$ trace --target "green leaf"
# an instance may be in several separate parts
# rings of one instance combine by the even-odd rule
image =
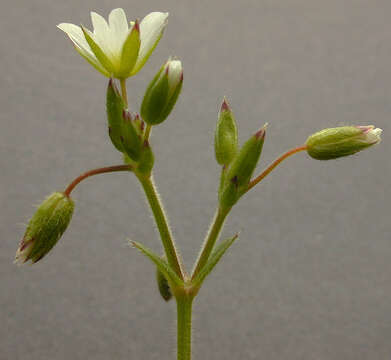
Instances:
[[[192,282],[196,286],[201,286],[201,285],[205,279],[211,272],[217,264],[228,249],[238,237],[238,234],[237,234],[231,238],[225,240],[218,245],[213,252],[210,257],[208,261]]]
[[[157,267],[160,272],[170,281],[176,286],[183,286],[183,282],[165,260],[161,259],[159,256],[154,253],[149,249],[145,247],[141,244],[137,242],[131,240],[131,244],[149,258]]]

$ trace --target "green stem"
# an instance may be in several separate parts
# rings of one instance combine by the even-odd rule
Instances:
[[[164,210],[153,181],[152,177],[144,177],[136,174],[141,183],[144,190],[149,203],[157,225],[166,254],[167,260],[170,265],[175,271],[181,279],[184,279],[184,274],[182,268],[171,232],[168,223]]]
[[[299,152],[304,151],[307,149],[307,145],[303,145],[292,149],[288,151],[279,157],[271,164],[258,176],[250,182],[246,191],[247,192],[257,184],[263,180],[269,173],[273,171],[275,167],[276,167],[283,161],[289,157]]]
[[[85,179],[92,176],[100,174],[113,172],[124,171],[132,171],[133,167],[130,165],[114,165],[116,166],[112,166],[94,169],[86,172],[80,175],[71,182],[67,187],[64,192],[64,194],[68,197],[69,197],[71,193],[78,184]]]
[[[128,107],[128,100],[126,84],[126,79],[120,79],[120,83],[121,87],[122,97],[125,103],[127,109]]]
[[[206,263],[211,253],[220,233],[223,226],[225,220],[231,208],[219,208],[216,213],[213,221],[206,238],[192,275],[192,280],[196,276]]]
[[[147,124],[145,134],[144,140],[145,139],[147,142],[149,139],[152,127],[151,125]]]
[[[193,298],[185,296],[183,297],[179,297],[176,299],[177,303],[177,360],[191,360],[191,346],[192,324],[192,306]]]

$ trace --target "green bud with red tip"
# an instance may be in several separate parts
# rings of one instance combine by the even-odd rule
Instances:
[[[177,100],[181,90],[183,82],[183,70],[181,62],[178,60],[169,59],[160,69],[148,87],[145,93],[141,107],[141,117],[148,125],[156,125],[162,123],[168,116],[171,112]]]
[[[236,124],[235,119],[233,113],[228,104],[224,98],[219,115],[215,133],[215,154],[217,162],[221,165],[228,165],[232,161],[235,156],[237,152],[238,146],[238,133]]]
[[[306,142],[307,153],[313,158],[319,160],[328,160],[350,155],[354,154],[380,142],[381,138],[380,137],[382,130],[371,125],[369,126],[348,126],[325,129],[314,134],[309,137]]]
[[[244,193],[247,189],[253,173],[257,165],[262,151],[265,135],[266,126],[255,133],[241,148],[239,152],[232,161],[224,177],[224,182],[221,184],[219,192],[219,198],[220,206],[228,208],[234,205]]]
[[[71,198],[60,192],[55,192],[46,198],[39,207],[29,222],[25,233],[16,253],[15,263],[22,264],[30,260],[35,263],[41,259],[52,249],[66,229],[70,222],[74,209],[74,203]]]

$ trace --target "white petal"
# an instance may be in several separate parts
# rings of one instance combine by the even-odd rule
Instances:
[[[91,12],[91,19],[93,26],[93,38],[102,50],[106,54],[107,58],[108,56],[112,61],[115,53],[112,40],[108,25],[105,19],[100,15],[94,12]]]
[[[107,72],[102,66],[92,51],[85,38],[83,32],[79,26],[73,24],[67,23],[62,23],[56,26],[66,33],[75,46],[77,51],[88,61],[100,71],[105,74],[107,74]]]
[[[139,69],[142,66],[146,59],[144,58],[148,57],[159,39],[167,23],[168,13],[153,12],[144,17],[140,24],[140,38],[141,42],[139,54],[138,59],[135,66],[135,69]]]
[[[122,8],[118,8],[113,10],[112,10],[109,15],[109,26],[112,31],[119,35],[126,33],[127,33],[129,28],[125,12]]]
[[[90,14],[93,27],[93,32],[96,34],[107,33],[108,29],[108,25],[105,19],[100,15],[95,12],[91,12]]]
[[[109,29],[110,27],[109,34],[110,38],[111,46],[113,53],[119,61],[120,56],[122,53],[122,49],[125,42],[130,32],[125,12],[122,8],[118,8],[111,11],[109,15]]]
[[[88,44],[80,27],[76,25],[68,23],[62,23],[58,25],[57,26],[57,27],[66,33],[75,45],[89,53],[93,56],[94,56]]]
[[[170,88],[174,88],[177,86],[181,79],[183,71],[181,61],[177,60],[171,60],[168,65],[168,78],[169,86]]]
[[[366,141],[367,139],[368,143],[373,144],[380,142],[381,139],[380,136],[382,132],[382,129],[378,128],[376,128],[374,129],[369,131],[366,135]]]

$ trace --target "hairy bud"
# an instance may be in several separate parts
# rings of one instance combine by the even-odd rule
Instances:
[[[64,193],[56,192],[48,196],[39,207],[29,222],[23,238],[16,253],[15,263],[23,264],[29,260],[35,263],[44,257],[53,247],[57,242],[68,226],[72,216],[74,208],[74,201],[68,197]]]
[[[350,155],[354,154],[362,150],[380,142],[381,138],[380,137],[382,130],[371,125],[367,126],[348,126],[325,129],[314,134],[309,137],[306,142],[307,150],[308,154],[313,158],[319,160],[328,160]]]

